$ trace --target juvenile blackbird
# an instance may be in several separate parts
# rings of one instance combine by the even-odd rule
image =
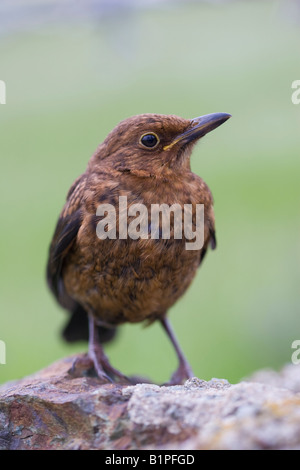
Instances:
[[[71,316],[63,335],[67,341],[90,339],[88,356],[98,376],[105,381],[128,380],[123,374],[111,366],[101,344],[111,339],[117,326],[125,322],[160,321],[175,349],[180,364],[168,383],[178,384],[194,375],[177,342],[166,317],[167,311],[188,288],[209,246],[214,250],[216,243],[212,193],[202,179],[190,170],[190,157],[194,144],[202,137],[225,122],[231,115],[223,113],[216,113],[188,120],[172,115],[146,114],[131,117],[118,124],[109,134],[90,159],[86,171],[76,179],[68,192],[66,202],[60,215],[50,248],[47,270],[48,284],[60,305],[70,312]],[[160,224],[158,237],[151,238],[151,204],[178,204],[183,208],[186,204],[192,207],[193,226],[195,226],[195,209],[197,204],[204,204],[204,235],[202,247],[195,249],[187,249],[185,235],[181,239],[174,236],[175,216],[171,217],[171,234],[169,239],[163,238]],[[137,239],[120,236],[120,228],[116,225],[116,238],[99,238],[97,231],[98,222],[104,219],[96,212],[100,204],[111,204],[115,209],[118,222],[122,215],[119,211],[119,196],[126,196],[128,208],[137,203],[143,204],[149,211],[149,236]]]

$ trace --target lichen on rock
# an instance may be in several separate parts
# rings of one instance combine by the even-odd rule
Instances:
[[[33,375],[17,381],[8,383],[0,387],[0,449],[190,449],[300,449],[300,368],[294,365],[286,366],[281,372],[261,371],[246,381],[236,384],[230,384],[225,379],[213,379],[206,382],[195,377],[187,381],[184,385],[166,386],[144,383],[131,386],[118,384],[101,384],[96,377],[73,377],[69,372],[74,357],[68,357]]]

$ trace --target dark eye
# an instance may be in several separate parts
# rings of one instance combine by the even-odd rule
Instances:
[[[147,134],[143,134],[140,139],[140,143],[145,147],[149,148],[153,148],[157,146],[159,142],[159,140],[158,136],[154,133],[145,133]]]

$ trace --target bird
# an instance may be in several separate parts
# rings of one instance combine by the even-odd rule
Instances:
[[[87,360],[100,380],[105,383],[122,382],[130,383],[130,378],[112,366],[102,345],[113,339],[119,326],[125,323],[143,323],[147,325],[159,321],[174,347],[179,365],[166,384],[173,385],[183,383],[194,376],[192,369],[181,348],[167,316],[168,311],[189,287],[209,248],[216,249],[215,222],[212,193],[201,177],[192,172],[190,163],[192,151],[196,143],[231,117],[229,113],[212,113],[189,119],[173,115],[144,113],[124,119],[113,129],[96,149],[87,164],[86,170],[75,180],[68,192],[65,203],[59,217],[50,246],[47,267],[47,282],[57,301],[69,314],[68,321],[63,331],[63,336],[66,341],[88,340]],[[151,215],[151,207],[162,206],[182,208],[182,218],[185,207],[189,208],[192,226],[196,228],[196,207],[203,207],[203,239],[200,247],[186,249],[192,237],[175,235],[175,212],[170,212],[170,237],[163,237],[161,217],[155,228]],[[140,219],[140,230],[143,236],[137,237],[124,236],[120,227],[121,219],[129,224],[134,218],[120,209],[120,200],[125,201],[129,209],[140,207],[146,208],[147,215]],[[115,212],[115,227],[105,220],[111,207]]]

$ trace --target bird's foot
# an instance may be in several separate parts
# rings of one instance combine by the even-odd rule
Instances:
[[[96,373],[99,379],[105,382],[112,383],[116,382],[120,383],[131,384],[131,380],[116,369],[111,366],[107,357],[104,352],[101,344],[99,340],[99,336],[96,322],[93,316],[89,316],[89,346],[88,355],[93,364]]]
[[[101,369],[103,370],[105,375],[110,381],[111,382],[115,382],[121,383],[132,384],[131,380],[126,376],[112,366],[111,365],[107,357],[108,356],[103,355],[101,358],[101,362],[96,365],[94,361],[94,363],[97,373],[98,374],[99,374],[98,369],[100,364]]]
[[[116,369],[111,366],[109,362],[107,357],[101,352],[100,358],[94,353],[89,352],[89,353],[82,356],[76,357],[72,364],[71,368],[68,371],[69,375],[75,378],[86,376],[96,376],[104,383],[124,383],[132,385],[132,383],[129,378],[128,378]]]
[[[166,383],[163,385],[178,385],[183,384],[186,380],[190,379],[195,376],[194,375],[192,370],[188,362],[181,362],[179,365],[178,369],[173,373],[170,380]]]
[[[113,383],[117,382],[119,383],[132,384],[129,378],[113,367],[110,363],[107,357],[101,348],[93,347],[89,352],[89,357],[92,361],[97,375],[100,379],[106,382]]]

